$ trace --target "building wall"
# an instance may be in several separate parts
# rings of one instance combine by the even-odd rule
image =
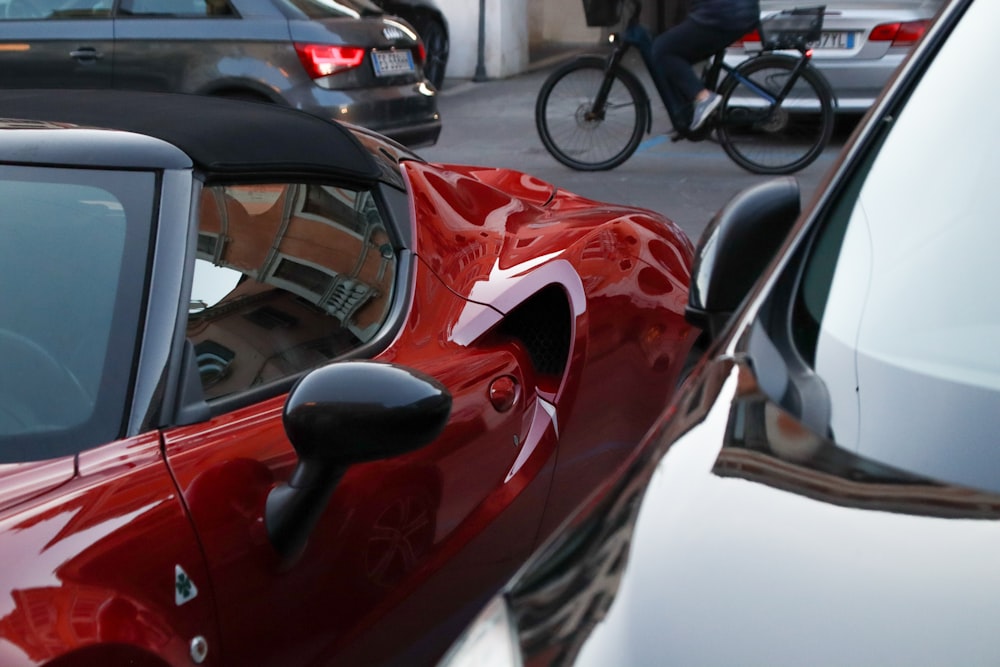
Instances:
[[[601,30],[597,28],[587,28],[582,0],[533,0],[541,9],[541,23],[542,33],[541,38],[546,41],[573,43],[595,43],[601,38]]]
[[[597,44],[602,36],[602,29],[586,27],[582,0],[436,0],[449,22],[451,45],[448,69],[449,78],[473,78],[477,69],[479,49],[479,21],[480,1],[485,6],[485,36],[483,64],[487,78],[504,78],[524,71],[529,67],[531,46],[543,43]],[[643,22],[653,29],[659,30],[673,21],[678,7],[686,0],[643,0]]]
[[[529,66],[530,45],[548,41],[579,43],[598,40],[600,32],[586,27],[581,0],[482,0],[485,7],[485,30],[484,57],[485,73],[488,78],[504,78],[524,71]],[[436,0],[448,19],[451,38],[448,77],[470,78],[474,76],[478,62],[479,0]]]

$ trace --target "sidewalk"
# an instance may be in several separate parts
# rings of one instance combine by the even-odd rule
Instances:
[[[507,78],[512,79],[543,69],[556,66],[573,58],[582,53],[599,50],[600,45],[593,43],[578,44],[559,42],[543,42],[532,47],[529,52],[529,65],[524,71]],[[446,79],[439,95],[445,96],[464,89],[471,85],[475,85],[486,82],[477,82],[467,78]],[[490,78],[487,82],[503,80]]]

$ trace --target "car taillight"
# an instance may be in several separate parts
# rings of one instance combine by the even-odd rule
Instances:
[[[419,64],[423,65],[426,61],[427,52],[424,44],[422,40],[417,44],[417,50],[413,53],[418,63]]]
[[[296,43],[295,48],[300,60],[311,78],[315,79],[320,78],[358,67],[364,59],[365,49],[361,47],[347,46],[337,46],[317,44],[302,44]]]
[[[759,32],[755,29],[741,37],[730,45],[730,48],[743,48],[745,42],[761,42],[761,38]]]
[[[931,23],[927,20],[879,24],[872,31],[869,37],[869,41],[890,41],[892,46],[911,46],[917,42]]]

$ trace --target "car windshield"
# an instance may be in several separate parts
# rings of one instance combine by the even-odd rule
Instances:
[[[135,352],[150,235],[156,179],[152,173],[0,166],[0,198],[4,208],[0,221],[0,263],[6,275],[0,287],[0,463],[36,460],[66,455],[120,437],[126,415],[126,402]]]

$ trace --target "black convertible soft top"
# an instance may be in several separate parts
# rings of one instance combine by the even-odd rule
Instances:
[[[348,129],[336,123],[293,109],[272,104],[231,100],[197,95],[108,90],[0,90],[0,118],[50,121],[90,127],[127,131],[157,138],[174,145],[190,156],[199,169],[221,178],[249,174],[334,176],[352,181],[375,182],[381,173],[373,157]]]

